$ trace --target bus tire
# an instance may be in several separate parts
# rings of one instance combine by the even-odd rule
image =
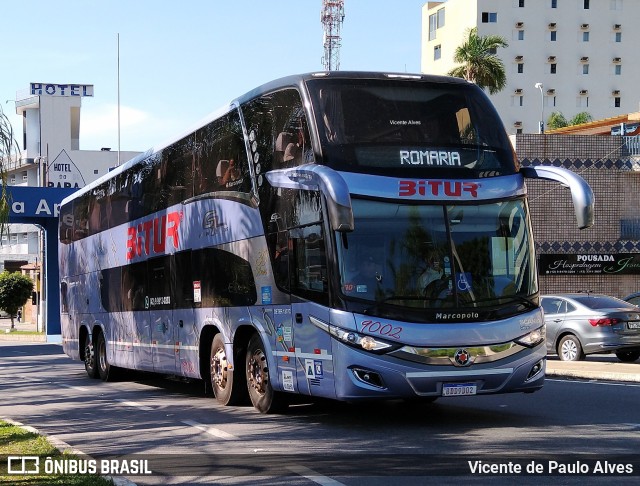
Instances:
[[[99,377],[98,369],[96,363],[96,356],[94,342],[93,344],[91,336],[88,332],[85,337],[84,344],[84,361],[85,369],[87,374],[90,378],[95,379]]]
[[[112,381],[116,378],[117,372],[117,368],[108,362],[106,350],[106,340],[103,333],[99,332],[97,336],[95,345],[96,353],[95,353],[98,372],[101,379],[106,382]]]
[[[223,405],[236,405],[240,403],[244,392],[242,388],[242,383],[236,383],[234,387],[234,377],[239,371],[229,367],[225,344],[221,333],[217,333],[212,340],[210,355],[210,382],[215,397],[218,402]],[[236,380],[241,382],[243,380]]]
[[[253,405],[259,412],[267,414],[280,412],[284,410],[288,407],[288,400],[284,393],[275,391],[272,385],[264,346],[260,337],[258,334],[254,334],[249,341],[246,356],[246,373],[247,387],[250,399]]]

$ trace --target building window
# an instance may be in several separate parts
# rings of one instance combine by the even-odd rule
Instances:
[[[584,0],[583,6],[584,4],[584,9],[588,9],[590,8],[589,3],[590,5],[590,0]]]
[[[436,13],[429,16],[429,40],[434,40],[436,37],[436,30],[444,26],[445,22],[445,8],[440,8]]]
[[[554,42],[557,40],[557,32],[555,31],[551,31],[550,34],[550,39],[553,43]]]
[[[616,32],[615,35],[615,41],[616,43],[620,43],[622,38],[622,33],[620,32]]]
[[[517,73],[522,74],[524,72],[523,69],[523,65],[524,67],[523,63],[519,63],[518,65],[517,63]]]
[[[622,67],[620,64],[618,64],[614,66],[614,74],[617,75],[621,75],[621,71]]]
[[[496,23],[497,21],[497,16],[498,16],[497,12],[482,12],[481,19],[483,24],[484,23]]]
[[[518,30],[518,40],[524,40],[524,30]]]
[[[557,72],[557,65],[556,63],[552,63],[551,65],[550,63],[550,73],[552,74],[556,74]]]
[[[94,169],[94,174],[98,174],[99,173],[98,169]]]
[[[582,67],[582,74],[589,74],[589,64],[583,64]]]
[[[518,7],[520,8],[524,8],[525,5],[525,1],[523,0],[518,0]]]
[[[621,105],[621,98],[619,97],[614,97],[614,107],[619,108]]]
[[[585,42],[589,42],[589,33],[588,31],[584,31],[582,35],[582,41]]]
[[[551,0],[551,8],[558,8],[558,0]]]
[[[436,45],[438,46],[434,46],[434,60],[437,60],[441,58],[441,45]]]

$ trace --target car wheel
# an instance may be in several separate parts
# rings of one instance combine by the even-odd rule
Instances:
[[[633,362],[640,358],[640,348],[634,348],[632,349],[619,350],[615,352],[618,359],[623,362]]]
[[[559,356],[560,360],[565,361],[578,361],[584,359],[584,354],[580,342],[576,336],[572,335],[566,335],[559,342],[557,351]]]

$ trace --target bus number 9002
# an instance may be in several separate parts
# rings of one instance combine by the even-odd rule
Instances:
[[[361,331],[397,339],[400,339],[400,335],[402,331],[402,327],[398,326],[393,326],[390,324],[384,324],[377,321],[365,320],[360,323],[361,327]]]

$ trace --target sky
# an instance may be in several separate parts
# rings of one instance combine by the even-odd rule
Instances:
[[[120,87],[120,148],[124,151],[144,151],[184,132],[231,100],[268,81],[291,74],[323,70],[323,30],[320,18],[323,0],[113,0],[91,1],[0,0],[0,22],[3,47],[0,51],[0,99],[18,140],[22,140],[22,120],[15,113],[16,92],[28,90],[30,83],[89,84],[94,85],[94,97],[82,99],[80,138],[80,150],[98,150],[103,147],[118,148],[117,108],[118,104],[118,78]],[[426,0],[345,0],[339,70],[366,70],[392,72],[420,72],[421,9]]]

